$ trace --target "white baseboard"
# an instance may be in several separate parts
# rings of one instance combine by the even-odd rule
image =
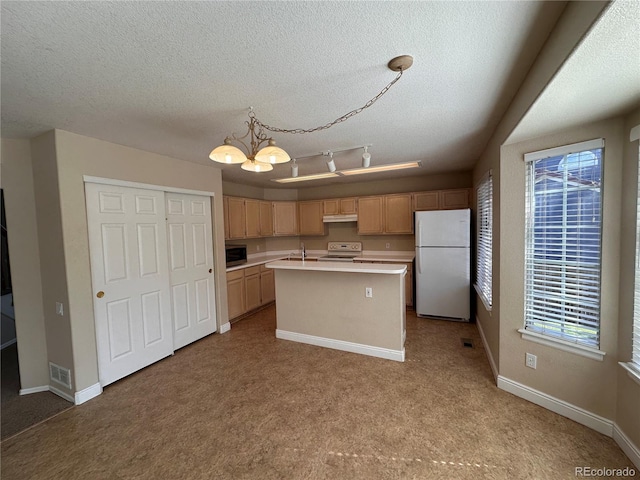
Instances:
[[[32,387],[28,388],[19,390],[19,395],[25,395],[49,391],[49,385],[42,385],[44,386]]]
[[[55,394],[68,401],[75,404],[75,398],[72,396],[52,386],[49,386],[49,391],[50,391]]]
[[[222,334],[227,332],[230,331],[231,327],[231,323],[229,322],[223,323],[220,327],[219,333]]]
[[[498,388],[513,394],[565,417],[569,418],[579,423],[610,437],[613,437],[613,422],[569,403],[499,375],[497,383]]]
[[[481,337],[482,342],[489,361],[490,365],[495,381],[497,381],[498,377],[498,370],[496,365],[491,351],[482,328],[482,325],[478,317],[476,315],[476,322],[477,328]]]
[[[403,362],[405,358],[405,350],[394,350],[371,346],[344,341],[281,330],[276,329],[276,338],[287,340],[329,348],[381,358]]]
[[[615,422],[613,425],[613,438],[623,451],[629,458],[636,467],[640,470],[640,450],[626,435]]]
[[[75,405],[79,405],[101,394],[103,390],[99,382],[93,385],[75,393],[75,402],[74,400]]]
[[[1,350],[10,346],[18,342],[16,338],[13,339],[8,341],[0,345],[0,350]]]

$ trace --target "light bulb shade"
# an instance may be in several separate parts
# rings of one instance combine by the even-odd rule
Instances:
[[[330,172],[335,172],[336,170],[336,166],[334,161],[332,157],[327,163],[327,166]]]
[[[247,161],[246,155],[238,148],[232,145],[224,144],[217,147],[210,153],[209,158],[214,161],[225,164],[237,164],[242,163]]]
[[[371,154],[365,151],[362,156],[362,166],[363,168],[367,168],[370,166]]]
[[[260,172],[265,172],[273,170],[273,166],[271,164],[257,161],[253,160],[246,160],[241,166],[242,169],[247,171],[259,173]]]
[[[274,164],[285,163],[291,160],[287,152],[280,148],[271,144],[258,151],[258,152],[255,156],[255,160],[259,162]]]

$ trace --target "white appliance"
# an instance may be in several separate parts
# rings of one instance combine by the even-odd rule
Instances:
[[[353,262],[355,257],[361,256],[362,250],[362,242],[328,242],[328,254],[324,256],[319,257],[317,261],[332,261]]]
[[[470,321],[470,271],[471,267],[470,246],[471,227],[470,222],[470,209],[415,212],[416,268],[416,315],[463,321]]]

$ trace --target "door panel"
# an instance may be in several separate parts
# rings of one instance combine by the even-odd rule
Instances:
[[[178,349],[216,331],[213,250],[210,201],[209,197],[172,193],[166,193],[170,265],[171,269],[170,278],[173,307],[173,326],[174,348]]]
[[[165,223],[164,193],[140,189],[87,183],[85,185],[94,305],[100,383],[105,386],[173,353],[173,343],[171,331],[171,311]]]

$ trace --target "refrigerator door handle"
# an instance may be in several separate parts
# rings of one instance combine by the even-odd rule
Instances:
[[[416,264],[417,272],[419,275],[422,274],[421,261],[421,252],[419,248],[417,249],[416,260]]]
[[[422,232],[422,228],[423,222],[420,220],[418,220],[417,225],[417,237],[416,235],[417,244],[418,246],[422,246],[422,237],[423,239]]]

